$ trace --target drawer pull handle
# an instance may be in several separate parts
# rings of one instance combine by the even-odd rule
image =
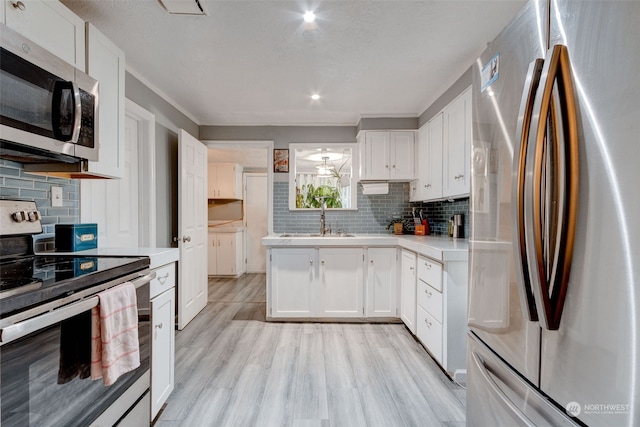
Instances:
[[[162,321],[161,323],[160,323],[154,326],[157,327],[155,328],[162,329],[163,325]]]
[[[21,1],[17,1],[19,2],[12,2],[12,6],[16,9],[21,10],[19,11],[24,11],[26,8],[25,4]]]
[[[159,281],[161,285],[164,285],[167,280],[169,276],[169,275],[168,271],[164,276],[158,277],[158,281]]]

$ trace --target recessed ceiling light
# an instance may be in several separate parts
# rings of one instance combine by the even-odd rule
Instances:
[[[318,94],[313,94],[312,96],[311,94],[311,99],[314,100],[318,100],[320,99],[320,95]]]
[[[307,11],[303,16],[305,22],[309,23],[314,22],[316,16],[315,15],[312,11]]]

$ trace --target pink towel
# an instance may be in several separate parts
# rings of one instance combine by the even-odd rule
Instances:
[[[111,385],[123,374],[137,368],[140,364],[138,333],[138,318],[135,286],[128,281],[98,294],[99,300],[99,306],[92,308],[91,379],[97,379],[102,378],[105,386]]]

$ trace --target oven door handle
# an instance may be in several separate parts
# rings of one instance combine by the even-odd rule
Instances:
[[[16,340],[37,331],[48,327],[64,320],[71,318],[92,308],[98,306],[100,298],[96,295],[84,300],[64,306],[49,312],[17,323],[0,329],[0,346]],[[131,283],[137,288],[146,284],[155,278],[157,272],[151,271],[150,273],[142,277],[132,280]]]

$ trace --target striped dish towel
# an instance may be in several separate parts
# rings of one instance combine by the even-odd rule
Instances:
[[[135,286],[128,281],[98,294],[99,300],[99,306],[92,308],[91,378],[95,380],[103,377],[104,386],[112,385],[121,375],[137,368],[140,364],[138,333],[138,318]]]

